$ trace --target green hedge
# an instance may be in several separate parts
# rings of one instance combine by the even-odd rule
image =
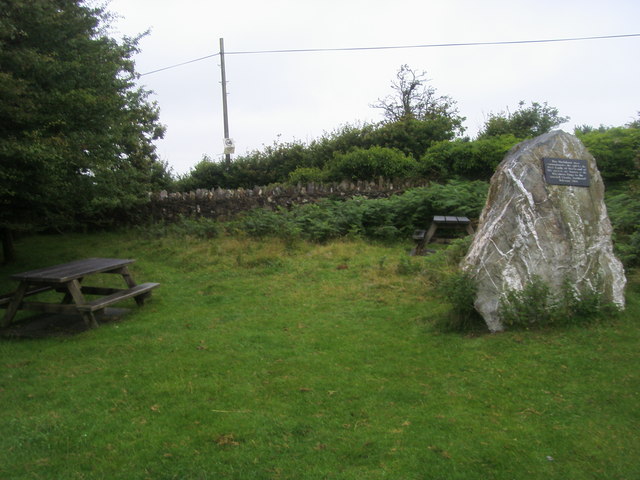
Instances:
[[[511,148],[517,144],[520,140],[512,135],[502,135],[474,141],[466,139],[439,142],[432,146],[420,159],[418,169],[418,175],[427,178],[441,180],[458,177],[470,180],[489,180],[496,168]]]
[[[412,158],[407,156],[398,150],[384,147],[375,146],[367,149],[357,148],[347,153],[336,155],[325,167],[328,179],[335,181],[350,180],[354,181],[361,180],[374,180],[381,177],[390,179],[405,178],[414,175],[418,163]]]

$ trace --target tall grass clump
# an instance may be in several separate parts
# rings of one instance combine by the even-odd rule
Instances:
[[[483,325],[481,318],[475,309],[474,304],[477,290],[477,286],[473,278],[469,273],[458,270],[444,278],[439,288],[440,296],[450,306],[450,310],[442,317],[438,323],[438,327],[444,331],[461,332],[466,332]]]
[[[157,238],[169,236],[182,236],[200,239],[210,239],[215,238],[222,234],[224,230],[223,226],[216,220],[202,217],[200,218],[193,218],[181,216],[176,221],[170,222],[157,222],[149,224],[144,224],[134,227],[137,233],[146,238]]]
[[[421,274],[441,303],[447,306],[446,310],[435,320],[435,329],[446,332],[466,332],[480,328],[486,329],[479,314],[475,310],[474,304],[477,288],[475,281],[469,273],[460,269],[460,264],[469,249],[473,236],[467,236],[452,241],[446,248],[438,250],[433,254],[425,258],[425,267]]]

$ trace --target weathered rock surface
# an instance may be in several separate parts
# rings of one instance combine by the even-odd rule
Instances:
[[[547,283],[554,292],[567,278],[579,292],[588,289],[602,293],[605,298],[623,308],[626,279],[622,265],[613,253],[611,238],[611,226],[604,201],[604,186],[594,158],[576,137],[561,131],[554,131],[521,143],[513,148],[501,163],[492,177],[486,205],[481,215],[477,231],[469,251],[462,263],[463,269],[471,273],[477,282],[478,288],[475,305],[492,332],[504,330],[498,314],[500,300],[507,289],[522,289],[535,275]],[[584,187],[548,184],[544,178],[543,158],[565,158],[586,160],[590,179],[590,187]]]

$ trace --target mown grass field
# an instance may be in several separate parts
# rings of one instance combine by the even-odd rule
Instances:
[[[143,309],[130,302],[133,311],[123,319],[77,335],[27,340],[0,339],[0,479],[570,479],[640,479],[640,280],[630,274],[627,311],[618,318],[581,328],[508,332],[494,335],[444,333],[433,326],[449,308],[432,292],[438,276],[421,273],[425,259],[407,259],[408,245],[375,245],[354,239],[321,245],[225,237],[202,240],[175,237],[143,238],[130,233],[31,237],[18,241],[19,263],[0,268],[0,285],[5,292],[15,286],[6,277],[11,273],[90,256],[136,258],[133,273],[138,281],[162,282]]]

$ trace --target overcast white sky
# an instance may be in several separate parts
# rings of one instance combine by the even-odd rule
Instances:
[[[278,142],[311,141],[346,124],[381,121],[381,112],[369,106],[391,92],[390,83],[402,63],[418,71],[425,70],[438,93],[456,99],[461,114],[466,117],[467,134],[473,137],[489,114],[515,108],[520,100],[546,102],[572,120],[560,128],[572,133],[574,125],[623,125],[636,118],[640,107],[640,37],[541,44],[449,47],[339,52],[226,55],[230,135],[236,142],[236,155]],[[119,15],[114,34],[134,35],[150,29],[151,33],[140,42],[142,52],[135,58],[139,74],[220,52],[219,39],[224,38],[226,52],[275,50],[414,45],[547,39],[640,33],[640,1],[634,0],[220,0],[111,0],[109,10]],[[215,159],[221,158],[223,147],[222,99],[219,56],[141,77],[141,84],[153,91],[161,110],[161,122],[167,126],[166,138],[157,142],[158,152],[177,175],[186,173],[206,154]]]

